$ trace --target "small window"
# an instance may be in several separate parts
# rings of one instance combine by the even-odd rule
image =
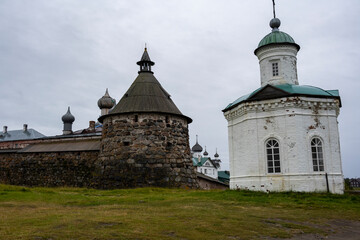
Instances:
[[[134,122],[138,122],[138,115],[135,115]]]
[[[272,70],[273,76],[279,76],[279,69],[277,61],[276,63],[272,63]]]
[[[204,173],[207,174],[207,169],[204,169]]]
[[[281,172],[280,161],[279,143],[275,139],[271,139],[266,142],[266,153],[267,157],[268,173],[279,173]]]
[[[316,171],[324,171],[324,164],[323,157],[322,144],[321,140],[318,138],[313,138],[311,142],[311,148],[313,164],[313,170]]]
[[[169,116],[166,116],[165,121],[167,123],[169,123]]]

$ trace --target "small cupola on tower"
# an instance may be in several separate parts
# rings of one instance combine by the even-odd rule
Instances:
[[[70,107],[68,107],[68,109],[65,115],[62,116],[62,120],[64,125],[63,131],[63,135],[73,134],[72,133],[72,125],[75,120],[75,117],[71,114],[70,109]]]
[[[261,81],[261,86],[264,86],[268,84],[274,85],[285,84],[293,84],[298,85],[297,66],[297,53],[301,47],[295,43],[294,39],[288,34],[279,30],[281,23],[280,19],[276,18],[275,11],[275,3],[274,6],[273,10],[274,14],[274,18],[270,22],[270,27],[272,28],[272,32],[265,36],[259,43],[257,48],[253,53],[259,58]]]
[[[138,73],[144,72],[148,72],[153,73],[151,70],[151,66],[155,65],[156,64],[152,61],[151,60],[147,51],[147,49],[145,46],[144,52],[142,56],[140,61],[136,62],[138,63],[136,64],[140,66],[140,71]]]
[[[110,97],[109,93],[107,88],[106,91],[103,97],[101,97],[98,101],[98,106],[101,110],[101,116],[108,114],[111,108],[113,108],[116,104],[116,100]]]

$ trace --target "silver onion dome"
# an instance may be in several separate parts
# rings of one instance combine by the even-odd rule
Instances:
[[[70,107],[68,107],[68,109],[65,115],[62,116],[62,121],[65,123],[73,123],[75,121],[75,117],[71,114],[70,109]]]
[[[108,92],[108,89],[106,89],[106,91],[103,97],[101,97],[98,101],[98,107],[101,109],[105,108],[107,109],[111,109],[115,104],[115,99],[111,98]]]

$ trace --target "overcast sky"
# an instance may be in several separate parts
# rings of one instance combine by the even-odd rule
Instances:
[[[138,67],[136,63],[141,57],[146,41],[151,59],[156,63],[153,69],[155,76],[171,95],[173,100],[183,114],[192,118],[194,122],[190,126],[190,145],[195,144],[195,136],[199,134],[199,142],[213,157],[216,147],[223,162],[222,169],[228,169],[228,154],[227,123],[221,111],[230,102],[260,87],[260,77],[258,61],[253,52],[260,40],[271,31],[268,24],[272,17],[272,0],[152,0],[0,0],[0,126],[8,125],[8,130],[21,129],[24,123],[48,136],[62,133],[61,117],[69,106],[76,119],[73,126],[74,130],[86,128],[90,120],[96,120],[100,113],[96,103],[108,87],[110,95],[118,101],[130,86],[137,75]],[[359,109],[360,73],[360,0],[304,0],[298,1],[276,0],[277,16],[282,22],[280,30],[290,34],[301,47],[298,57],[298,75],[300,85],[311,85],[327,89],[339,89],[343,105],[338,119],[339,123],[343,168],[345,177],[360,177],[359,140],[360,113]]]

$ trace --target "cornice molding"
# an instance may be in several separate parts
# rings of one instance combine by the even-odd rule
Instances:
[[[319,98],[318,99],[305,97],[295,97],[287,97],[275,99],[265,100],[259,101],[245,102],[240,104],[234,108],[224,113],[225,118],[229,121],[239,118],[243,116],[248,113],[256,113],[270,111],[283,110],[287,113],[288,108],[294,108],[301,109],[310,110],[313,115],[319,114],[319,110],[336,110],[336,116],[340,115],[339,114],[339,100],[335,99]],[[287,114],[293,114],[295,113],[289,112]]]

